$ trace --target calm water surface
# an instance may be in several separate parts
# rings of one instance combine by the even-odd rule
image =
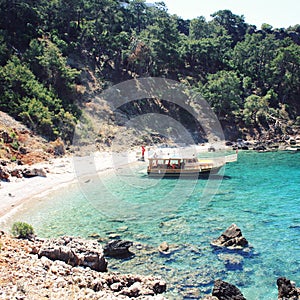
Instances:
[[[67,235],[87,237],[95,235],[108,239],[113,236],[131,240],[139,244],[141,249],[133,248],[136,256],[127,260],[109,259],[109,270],[132,273],[161,275],[168,283],[168,298],[173,299],[198,299],[211,292],[214,280],[221,279],[237,285],[248,300],[277,299],[276,279],[280,276],[286,276],[300,286],[300,153],[275,152],[267,153],[241,152],[238,162],[227,165],[223,180],[219,177],[208,180],[200,180],[148,179],[145,173],[145,166],[140,164],[132,166],[130,170],[122,169],[113,174],[100,177],[85,178],[80,184],[73,184],[27,205],[10,222],[21,220],[32,224],[39,236],[48,237]],[[237,224],[253,248],[249,253],[215,251],[210,245],[210,241],[219,236],[232,222]],[[168,242],[172,250],[169,255],[160,255],[156,248],[164,241]],[[238,263],[229,265],[224,262],[228,257]]]

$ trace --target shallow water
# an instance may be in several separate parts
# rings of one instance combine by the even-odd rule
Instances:
[[[48,237],[63,235],[72,235],[86,237],[97,235],[108,239],[113,234],[140,244],[142,249],[132,248],[137,256],[127,260],[109,259],[109,269],[123,272],[161,275],[168,283],[168,296],[173,299],[198,299],[211,292],[214,280],[221,279],[236,285],[248,300],[262,300],[277,299],[276,279],[281,276],[285,276],[300,285],[300,153],[276,152],[265,153],[241,152],[237,163],[227,164],[223,177],[216,177],[209,180],[200,180],[148,179],[145,173],[145,165],[141,164],[132,165],[129,169],[121,168],[114,173],[101,177],[93,176],[81,180],[80,184],[73,184],[26,205],[10,222],[21,220],[32,224],[39,236]],[[214,250],[210,245],[210,241],[218,237],[231,223],[236,223],[253,248],[249,253],[227,253]],[[165,256],[158,253],[157,248],[162,241],[167,241],[172,249],[171,253]],[[239,263],[227,266],[224,261],[227,255]]]

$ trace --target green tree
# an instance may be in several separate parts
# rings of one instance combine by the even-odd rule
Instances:
[[[276,56],[272,62],[272,68],[273,74],[272,78],[274,87],[279,97],[278,96],[279,103],[286,104],[290,105],[290,110],[295,116],[299,115],[300,109],[300,101],[299,103],[300,95],[300,46],[292,43],[286,47],[280,47],[276,52]]]
[[[34,73],[44,84],[48,89],[53,90],[62,101],[63,107],[74,114],[79,114],[79,112],[75,105],[73,100],[75,91],[74,88],[75,79],[80,73],[79,71],[68,66],[66,57],[64,57],[59,49],[53,42],[46,38],[42,38],[40,39],[34,40],[30,43],[30,47],[27,53],[27,58],[32,67]]]
[[[245,40],[237,44],[234,49],[232,58],[232,62],[233,68],[237,70],[246,76],[250,77],[255,84],[257,88],[261,89],[261,94],[265,94],[272,86],[272,76],[273,72],[271,66],[271,64],[275,56],[279,43],[280,42],[275,39],[274,35],[268,35],[265,37],[261,33],[257,34],[247,34]]]
[[[28,126],[33,130],[51,139],[55,139],[59,135],[70,137],[69,132],[74,130],[76,119],[72,114],[67,115],[62,106],[62,102],[52,91],[47,89],[43,84],[38,81],[27,65],[23,64],[15,55],[4,67],[0,67],[0,104],[1,110],[8,113]],[[60,128],[58,127],[62,124],[67,124],[67,126]]]
[[[268,122],[270,120],[274,121],[275,117],[271,115],[272,110],[269,105],[272,98],[276,98],[278,96],[273,92],[275,91],[270,90],[265,96],[261,97],[253,94],[246,98],[244,105],[243,116],[244,120],[247,125],[261,125],[265,126]]]
[[[247,30],[248,26],[245,22],[244,17],[245,16],[239,16],[234,14],[229,10],[219,10],[211,15],[213,18],[213,22],[223,27],[227,30],[227,33],[231,36],[233,41],[233,45],[234,45],[238,42],[243,40]]]
[[[214,110],[218,117],[222,119],[225,118],[232,121],[235,116],[239,115],[242,106],[241,89],[241,82],[235,71],[225,71],[223,70],[213,74],[208,75],[208,79],[207,83],[203,86],[202,91],[203,96],[207,100]]]

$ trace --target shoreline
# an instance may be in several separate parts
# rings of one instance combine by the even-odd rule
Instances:
[[[136,149],[128,152],[115,153],[103,151],[94,153],[89,156],[68,156],[57,158],[30,166],[29,167],[41,168],[47,170],[47,177],[42,177],[38,176],[30,178],[22,178],[10,177],[11,181],[7,182],[1,181],[0,186],[0,225],[5,223],[8,218],[16,213],[25,203],[33,198],[39,198],[65,186],[77,182],[79,178],[88,178],[95,175],[102,176],[106,173],[127,165],[138,162],[139,155],[139,151]],[[156,148],[149,147],[146,156],[152,154],[156,151],[166,154],[166,152],[172,153],[174,148]],[[197,152],[202,153],[208,153],[209,144],[204,146],[196,146]],[[180,150],[189,152],[194,149],[188,149],[184,147]],[[223,150],[233,150],[230,146]],[[280,149],[277,151],[285,151],[288,149]],[[88,167],[93,164],[92,168]]]
[[[25,204],[32,199],[39,198],[49,194],[53,191],[57,190],[74,183],[78,182],[78,179],[84,179],[95,175],[102,176],[108,172],[125,165],[129,165],[137,161],[136,158],[136,152],[132,151],[128,153],[121,153],[97,152],[92,155],[80,157],[72,156],[59,158],[55,158],[46,162],[36,164],[28,167],[41,168],[47,170],[47,177],[36,176],[31,178],[22,178],[10,177],[11,182],[5,182],[1,181],[0,190],[0,225],[5,224],[7,219],[18,212],[19,209]],[[89,169],[89,164],[94,163],[93,170]],[[124,157],[127,158],[124,164]]]

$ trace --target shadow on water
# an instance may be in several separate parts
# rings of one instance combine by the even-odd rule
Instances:
[[[214,174],[212,175],[200,175],[197,177],[190,176],[180,177],[162,176],[152,177],[148,177],[148,175],[143,175],[142,178],[148,178],[154,180],[160,179],[169,180],[208,180],[228,180],[232,178],[233,177],[226,175],[222,175]]]

